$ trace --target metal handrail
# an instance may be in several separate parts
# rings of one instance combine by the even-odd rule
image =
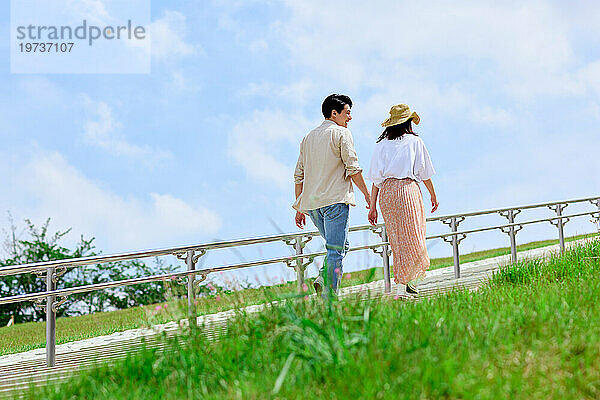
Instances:
[[[71,267],[144,258],[170,255],[192,251],[200,251],[274,242],[278,241],[295,239],[299,237],[312,237],[321,235],[316,229],[312,231],[274,235],[252,238],[241,239],[175,247],[171,248],[157,249],[107,255],[103,255],[48,261],[1,267],[0,276],[14,275],[20,273],[31,273],[37,271],[42,271],[50,267]],[[441,221],[448,220],[452,218],[476,216],[503,212],[513,210],[520,210],[545,207],[561,204],[571,204],[589,201],[598,200],[598,196],[580,199],[536,204],[494,209],[458,214],[453,214],[426,218],[427,222]],[[351,232],[371,229],[372,225],[360,225],[349,228]],[[384,224],[379,224],[375,227],[383,227]]]
[[[287,263],[303,258],[313,258],[326,255],[327,251],[317,252],[270,259],[215,267],[197,270],[177,272],[165,274],[156,275],[148,277],[134,278],[122,280],[62,289],[0,298],[0,305],[28,301],[33,301],[46,298],[49,296],[55,296],[59,297],[73,294],[84,293],[111,288],[133,285],[134,284],[173,280],[191,275],[202,275],[204,279],[209,273],[219,272],[262,265],[274,264],[282,262]],[[375,244],[354,247],[347,250],[349,252],[378,248],[389,245],[389,241]]]
[[[51,296],[62,296],[93,291],[142,283],[171,280],[184,277],[191,275],[201,275],[205,276],[211,273],[264,265],[274,264],[282,262],[288,264],[299,259],[308,258],[313,258],[326,255],[326,251],[321,252],[307,253],[299,255],[288,256],[222,266],[195,270],[156,275],[148,277],[135,278],[97,284],[87,285],[74,288],[68,288],[57,290],[0,298],[0,305],[26,301],[33,301]],[[600,211],[592,211],[590,212],[566,215],[562,216],[510,224],[498,225],[491,227],[467,230],[427,236],[427,240],[450,237],[491,230],[514,227],[538,223],[589,215],[600,217]],[[388,246],[390,242],[383,242],[375,244],[355,247],[348,249],[349,252],[371,249],[375,249],[379,247]]]
[[[541,203],[521,206],[517,206],[494,209],[485,210],[474,212],[456,214],[433,217],[427,218],[427,222],[440,221],[451,218],[456,217],[464,217],[477,216],[489,214],[493,214],[507,211],[512,210],[521,210],[537,208],[546,207],[552,206],[560,204],[572,204],[591,201],[598,200],[598,197],[590,197],[586,198],[564,201],[560,201],[545,203]]]
[[[0,267],[0,276],[7,276],[22,273],[32,273],[36,271],[43,271],[50,267],[72,267],[142,258],[154,257],[170,255],[192,251],[202,251],[257,244],[260,244],[295,239],[299,237],[309,237],[320,236],[319,230],[312,231],[284,234],[228,241],[224,241],[162,249],[148,250],[107,255],[103,255],[55,260],[32,263],[10,266]],[[349,228],[350,232],[371,229],[372,225],[363,225]],[[384,224],[379,224],[374,227],[383,227]]]
[[[318,231],[313,232],[284,234],[228,241],[223,241],[161,249],[148,250],[108,255],[103,255],[56,260],[32,263],[13,266],[9,266],[0,268],[0,276],[13,275],[19,273],[28,273],[45,270],[49,267],[72,266],[79,266],[144,258],[171,255],[193,251],[198,251],[256,244],[266,243],[290,239],[294,239],[299,236],[318,235]]]
[[[188,312],[191,318],[195,317],[194,301],[195,286],[205,280],[210,273],[218,272],[283,262],[296,270],[298,286],[302,290],[305,269],[316,257],[327,255],[326,251],[311,253],[303,253],[304,244],[320,233],[316,231],[301,232],[183,246],[170,248],[57,260],[10,266],[0,268],[0,276],[12,275],[22,273],[39,273],[44,270],[47,288],[44,292],[30,293],[0,298],[0,305],[18,302],[46,300],[47,326],[47,364],[52,367],[55,362],[55,349],[56,307],[63,303],[68,295],[144,283],[169,280],[177,280],[181,282],[187,277],[188,295]],[[459,244],[468,234],[499,229],[510,236],[512,261],[516,262],[516,233],[526,225],[544,222],[550,222],[558,228],[560,248],[564,252],[564,241],[563,226],[571,218],[589,215],[595,218],[600,232],[600,197],[587,198],[502,208],[427,218],[427,222],[441,221],[451,227],[452,232],[427,236],[427,240],[440,238],[452,244],[453,250],[455,278],[460,278]],[[159,256],[172,255],[186,262],[187,271],[169,273],[56,290],[56,280],[69,268],[87,265]],[[273,242],[282,241],[295,248],[296,255],[221,266],[196,270],[196,261],[209,250]],[[351,232],[369,230],[381,237],[380,243],[349,248],[348,252],[370,249],[380,255],[383,259],[385,292],[389,292],[391,288],[389,268],[390,246],[384,224],[375,225],[362,225],[351,227]],[[508,219],[509,224],[459,231],[458,225],[467,217],[491,214],[498,213]],[[520,222],[514,222],[514,217],[524,209],[547,207],[556,212],[556,217]],[[598,211],[594,211],[567,215],[562,215],[562,210],[569,205],[588,201],[598,206]],[[56,301],[56,297],[62,297],[61,301]],[[200,275],[201,279],[196,279],[196,275]]]
[[[590,211],[592,212],[581,213],[549,218],[523,222],[493,226],[485,228],[474,229],[462,231],[458,231],[449,233],[429,236],[425,239],[430,239],[443,238],[448,236],[452,236],[465,235],[471,233],[481,232],[491,230],[514,227],[518,227],[542,222],[548,222],[557,220],[568,219],[573,217],[586,216],[584,215],[600,216],[600,211]]]

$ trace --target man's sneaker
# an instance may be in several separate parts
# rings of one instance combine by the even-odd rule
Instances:
[[[409,284],[407,284],[406,287],[406,292],[409,294],[414,295],[418,295],[419,293],[419,291],[414,287]]]

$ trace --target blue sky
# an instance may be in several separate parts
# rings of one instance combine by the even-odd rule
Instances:
[[[418,2],[349,1],[330,6],[318,1],[151,1],[152,61],[150,74],[10,74],[10,2],[2,2],[0,49],[5,56],[0,66],[0,176],[5,188],[0,196],[0,211],[12,213],[17,223],[27,217],[39,223],[51,216],[55,229],[73,227],[73,242],[80,234],[96,237],[97,247],[107,253],[210,241],[216,238],[240,238],[278,233],[274,223],[285,232],[296,231],[293,221],[293,170],[301,137],[321,121],[320,103],[331,92],[346,93],[354,99],[352,130],[361,165],[367,169],[374,145],[390,106],[405,101],[422,116],[418,131],[430,151],[437,173],[434,179],[442,214],[599,195],[600,189],[599,125],[600,110],[600,3],[593,1],[560,2],[556,1],[494,1]],[[507,238],[499,233],[466,239],[462,247],[467,250],[489,247]],[[520,232],[519,240],[557,235],[554,227],[549,226]],[[352,225],[367,223],[363,203],[350,211]],[[567,224],[569,233],[592,231],[594,227],[587,220]],[[102,0],[81,0],[79,4],[93,11],[102,7]],[[432,246],[432,255],[448,255],[449,245]],[[231,252],[217,261],[237,261]],[[0,225],[6,230],[9,221],[3,216]],[[431,232],[441,232],[445,228],[431,226]]]

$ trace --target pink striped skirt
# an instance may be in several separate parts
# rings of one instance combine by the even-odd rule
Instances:
[[[426,231],[426,220],[421,190],[417,182],[409,178],[402,179],[388,178],[384,182],[380,191],[379,205],[384,219],[388,238],[393,253],[393,275],[396,283],[405,284],[413,280],[424,277],[430,263],[425,241]]]

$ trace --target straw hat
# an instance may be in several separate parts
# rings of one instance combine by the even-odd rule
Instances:
[[[409,106],[405,104],[398,104],[391,107],[390,112],[390,117],[382,123],[382,127],[387,127],[403,123],[412,118],[414,123],[418,125],[420,121],[420,118],[416,112],[411,112]]]

